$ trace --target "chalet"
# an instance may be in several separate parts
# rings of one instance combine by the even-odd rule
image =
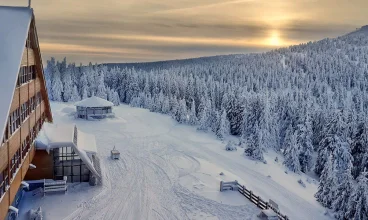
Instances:
[[[0,220],[6,219],[16,210],[15,206],[19,199],[23,186],[28,185],[22,181],[30,175],[28,171],[30,167],[35,167],[32,163],[36,153],[34,145],[34,141],[45,121],[52,122],[52,115],[46,89],[42,62],[39,45],[34,13],[32,8],[28,7],[16,7],[0,6],[0,99],[1,103],[0,108],[0,212]]]

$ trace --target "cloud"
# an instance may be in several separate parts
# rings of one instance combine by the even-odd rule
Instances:
[[[292,0],[190,0],[126,0],[122,1],[110,0],[72,0],[54,1],[38,0],[32,2],[36,17],[37,28],[43,56],[46,60],[51,56],[68,56],[70,61],[83,62],[91,61],[100,62],[106,62],[146,61],[194,57],[194,56],[257,52],[271,49],[270,42],[279,43],[279,47],[323,38],[339,36],[365,24],[366,20],[366,14],[362,8],[368,8],[368,1],[364,0]],[[0,0],[0,5],[27,5],[26,0]]]

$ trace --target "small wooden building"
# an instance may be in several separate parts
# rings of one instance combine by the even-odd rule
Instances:
[[[89,119],[99,119],[109,117],[109,116],[113,116],[112,107],[114,105],[113,103],[101,98],[96,96],[91,96],[93,97],[88,98],[76,103],[75,104],[77,112],[77,116],[78,118]]]

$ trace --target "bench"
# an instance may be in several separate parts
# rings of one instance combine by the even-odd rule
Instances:
[[[68,177],[64,176],[63,180],[54,180],[44,179],[44,191],[43,189],[44,195],[48,192],[55,192],[62,191],[66,192],[67,190],[67,178]]]

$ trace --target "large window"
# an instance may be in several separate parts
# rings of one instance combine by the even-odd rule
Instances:
[[[21,120],[22,122],[25,121],[26,117],[27,118],[29,114],[29,108],[28,101],[24,103],[21,105]]]
[[[85,182],[89,180],[89,170],[80,158],[76,153],[72,147],[64,147],[56,149],[53,150],[54,160],[54,175],[55,179],[61,179],[65,176],[69,177],[68,178],[68,181],[75,182]]]
[[[7,188],[9,185],[8,169],[7,167],[2,171],[0,173],[0,198],[4,195],[7,189]]]
[[[41,94],[39,91],[36,95],[36,106],[37,106],[41,103],[42,99],[41,98]]]
[[[26,139],[22,142],[21,148],[22,156],[22,160],[24,159],[28,152],[30,148],[30,144],[32,143],[29,142],[29,138],[27,135]]]
[[[16,173],[17,169],[21,163],[21,152],[20,154],[21,148],[19,148],[14,155],[11,160],[10,167],[10,171],[11,179],[13,179]]]
[[[9,128],[10,134],[12,134],[19,128],[21,124],[20,117],[20,110],[19,108],[17,109],[10,114],[9,119]]]
[[[19,72],[17,84],[17,86],[19,86],[32,80],[36,78],[36,74],[35,65],[31,65],[33,66],[24,66],[20,67]]]
[[[33,112],[35,110],[36,106],[35,100],[35,96],[34,96],[30,98],[29,102],[29,106],[30,112]]]

